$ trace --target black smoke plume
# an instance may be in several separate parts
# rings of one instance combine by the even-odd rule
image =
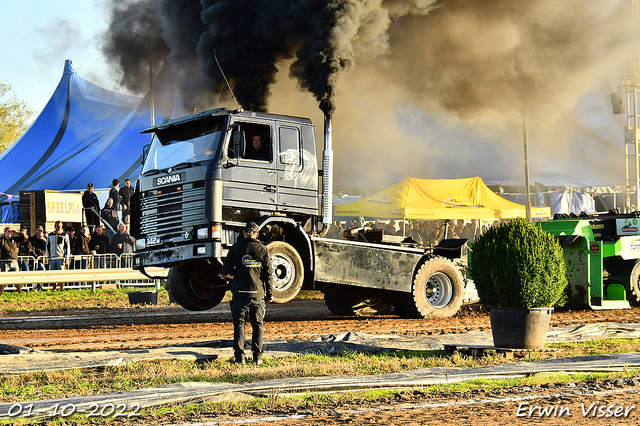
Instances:
[[[111,18],[102,50],[106,57],[115,64],[122,74],[121,84],[134,92],[142,92],[148,89],[149,84],[149,67],[160,64],[164,56],[168,54],[169,50],[167,45],[161,36],[161,28],[156,9],[156,0],[118,0],[111,3]]]
[[[521,173],[518,139],[523,109],[531,123],[532,157],[539,146],[543,175],[553,168],[566,173],[567,165],[550,166],[549,152],[557,159],[573,159],[589,182],[588,171],[607,169],[608,176],[618,176],[624,165],[607,156],[625,159],[608,146],[603,153],[597,145],[586,150],[584,139],[573,136],[564,118],[582,102],[586,93],[608,81],[614,91],[623,61],[628,60],[634,35],[632,23],[633,11],[628,0],[140,0],[113,0],[111,24],[105,38],[105,49],[123,74],[123,83],[142,92],[148,89],[148,63],[158,70],[161,60],[170,63],[175,96],[184,104],[182,113],[230,104],[231,97],[216,62],[214,51],[242,107],[254,110],[275,109],[311,117],[318,113],[315,104],[331,114],[337,105],[345,116],[335,122],[336,150],[336,184],[373,186],[390,184],[410,175],[429,178],[481,176],[513,178]],[[560,183],[575,182],[568,173],[554,177]],[[397,162],[385,154],[391,141]],[[461,137],[463,126],[470,130]]]
[[[314,95],[325,113],[333,113],[339,74],[353,66],[356,57],[352,42],[358,34],[363,18],[371,26],[375,21],[385,28],[388,24],[387,14],[381,7],[381,0],[364,1],[354,0],[269,0],[136,0],[125,2],[113,1],[111,21],[103,51],[119,65],[124,74],[123,83],[131,89],[138,90],[145,87],[145,62],[159,62],[166,54],[176,75],[175,80],[182,92],[182,98],[191,102],[194,98],[204,99],[213,96],[223,100],[228,99],[228,90],[220,69],[226,74],[241,105],[246,109],[263,111],[267,109],[271,86],[275,83],[280,61],[293,60],[289,74]]]
[[[601,58],[615,56],[629,36],[628,1],[614,0],[606,6],[598,0],[440,0],[214,0],[112,0],[112,16],[103,51],[122,69],[124,85],[137,90],[148,88],[148,63],[160,63],[165,58],[171,62],[175,82],[186,106],[210,107],[229,100],[229,92],[215,57],[226,75],[242,108],[266,111],[273,86],[282,75],[279,68],[289,64],[289,76],[295,79],[300,87],[312,93],[325,113],[333,113],[339,91],[338,82],[345,71],[374,68],[376,74],[386,85],[406,94],[419,109],[439,108],[451,111],[462,117],[474,116],[488,110],[508,113],[544,103],[555,104],[556,100],[584,86],[586,80],[607,66]],[[356,67],[356,61],[369,67]]]

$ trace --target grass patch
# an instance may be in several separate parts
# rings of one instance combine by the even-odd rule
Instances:
[[[179,360],[146,361],[117,367],[0,375],[0,401],[12,403],[39,400],[66,398],[74,396],[111,393],[181,382],[196,381],[241,384],[284,378],[346,376],[358,376],[398,372],[431,367],[479,367],[513,362],[498,354],[477,358],[456,353],[449,355],[442,350],[425,351],[393,351],[378,353],[345,352],[339,355],[300,355],[276,359],[267,356],[263,365],[259,367],[237,365],[226,359],[203,362]],[[310,405],[353,403],[364,400],[392,403],[399,390],[373,390],[365,391],[310,394],[286,397],[274,393],[267,397],[235,402],[206,403],[163,407],[142,411],[149,419],[169,414],[176,416],[219,415],[241,415],[248,410],[300,410]],[[539,374],[521,378],[498,380],[481,379],[404,391],[444,396],[455,393],[457,397],[473,395],[478,392],[491,392],[499,389],[571,382],[578,383],[586,380],[639,377],[640,369],[622,372],[571,375],[567,374]],[[624,353],[638,350],[640,339],[610,339],[594,341],[546,345],[555,348],[557,352],[531,352],[525,361],[611,353]],[[74,416],[64,420],[74,423],[86,423],[86,418]]]
[[[514,362],[496,354],[475,358],[457,353],[449,355],[442,350],[426,351],[394,351],[375,353],[346,352],[340,355],[301,355],[275,359],[267,356],[260,367],[239,366],[226,359],[203,362],[168,360],[136,363],[119,367],[59,371],[22,374],[0,375],[0,401],[12,403],[118,392],[174,383],[197,381],[242,384],[274,379],[307,377],[358,376],[391,373],[431,367],[480,367]],[[252,409],[299,409],[310,404],[336,404],[346,402],[356,403],[360,400],[384,400],[398,394],[398,390],[375,390],[371,391],[302,395],[294,397],[284,397],[276,393],[265,398],[258,398],[234,403],[226,402],[163,407],[145,411],[144,415],[150,418],[171,413],[177,416],[239,413]],[[142,289],[130,287],[114,289],[52,291],[16,293],[6,292],[0,298],[0,311],[9,312],[63,309],[129,307],[127,292]],[[634,371],[616,373],[583,375],[535,375],[519,379],[499,380],[479,380],[431,387],[416,390],[428,394],[488,392],[508,387],[533,386],[548,383],[578,382],[598,378],[615,378],[638,377],[640,372]],[[603,354],[637,352],[640,347],[640,339],[602,339],[582,342],[546,344],[547,348],[555,348],[555,352],[531,352],[522,361],[537,361],[546,359]],[[85,418],[76,416],[68,419],[53,419],[50,424],[71,424],[67,422],[87,423]],[[322,292],[304,291],[297,297],[304,299],[322,299]],[[168,294],[160,289],[158,305],[168,305]]]
[[[116,367],[68,370],[23,374],[0,375],[0,399],[5,402],[14,402],[116,392],[181,382],[200,381],[241,384],[285,378],[343,376],[357,376],[392,373],[431,367],[478,367],[503,364],[511,361],[500,355],[491,355],[480,358],[465,356],[458,353],[447,355],[441,350],[427,351],[395,351],[375,353],[346,352],[340,355],[300,355],[276,359],[267,356],[261,367],[241,366],[232,363],[230,359],[220,359],[203,363],[183,360],[169,360],[142,362]],[[536,361],[544,359],[636,351],[640,343],[640,339],[611,339],[588,342],[557,344],[558,353],[533,352],[525,361]]]
[[[125,287],[114,289],[104,289],[98,288],[94,291],[87,289],[67,289],[63,291],[30,291],[21,293],[5,291],[0,297],[0,312],[5,314],[32,311],[113,308],[119,308],[130,307],[127,292],[143,290],[154,290],[154,287],[144,286],[146,287]],[[323,299],[323,294],[318,291],[305,290],[300,292],[297,298],[306,300]],[[168,293],[161,288],[158,292],[158,306],[170,306]],[[231,300],[231,293],[228,291],[223,301]]]
[[[109,308],[130,307],[127,292],[143,290],[153,290],[155,287],[124,287],[115,289],[97,289],[93,291],[89,289],[70,289],[62,291],[32,291],[20,293],[14,292],[4,292],[0,297],[0,312],[7,313],[30,311],[65,310],[92,308]],[[158,305],[169,305],[168,292],[160,290],[158,296]]]
[[[244,419],[250,412],[268,414],[272,411],[280,415],[286,413],[303,413],[310,408],[317,409],[328,408],[348,404],[359,407],[366,406],[366,403],[390,405],[396,404],[398,400],[406,402],[407,398],[401,395],[422,396],[428,399],[433,398],[463,400],[487,398],[498,395],[501,390],[515,388],[532,388],[532,391],[541,391],[540,385],[558,385],[572,383],[578,388],[585,382],[597,380],[610,380],[630,378],[637,378],[640,374],[640,369],[634,371],[569,375],[565,374],[534,376],[516,379],[492,380],[481,379],[460,383],[402,390],[386,389],[348,392],[303,394],[295,396],[282,396],[274,393],[266,397],[255,398],[234,402],[225,401],[219,402],[192,403],[184,405],[175,405],[143,410],[141,418],[151,420],[171,416],[175,418],[190,418],[195,421],[204,416],[210,417],[235,416]],[[73,416],[67,419],[75,424],[88,423],[84,417]],[[544,393],[549,393],[549,389],[544,389]],[[97,421],[108,421],[108,419],[100,419]],[[70,424],[65,422],[52,424]]]

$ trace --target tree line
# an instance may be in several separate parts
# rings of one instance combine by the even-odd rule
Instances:
[[[21,136],[31,124],[34,116],[35,112],[24,100],[20,99],[13,93],[9,84],[0,83],[0,153],[4,152],[7,148]]]

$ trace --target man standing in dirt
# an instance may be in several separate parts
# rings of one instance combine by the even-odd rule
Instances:
[[[271,262],[267,248],[257,239],[259,226],[251,221],[244,229],[244,238],[235,243],[228,253],[220,275],[224,279],[233,279],[232,290],[231,310],[234,326],[234,349],[235,361],[240,364],[244,364],[245,358],[245,325],[248,316],[252,326],[252,342],[253,364],[258,365],[262,363],[263,345],[263,322],[266,310],[265,302],[269,303],[273,302],[271,275]]]

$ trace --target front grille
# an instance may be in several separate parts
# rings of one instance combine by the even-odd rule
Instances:
[[[186,186],[180,187],[173,187],[170,192],[165,188],[160,195],[157,191],[148,191],[141,200],[141,212],[140,227],[142,235],[151,236],[156,236],[163,239],[180,235],[193,231],[194,226],[205,223],[205,190],[204,185],[196,188]]]

